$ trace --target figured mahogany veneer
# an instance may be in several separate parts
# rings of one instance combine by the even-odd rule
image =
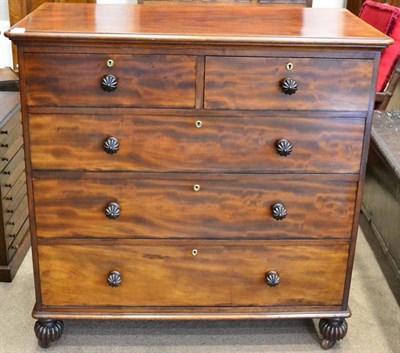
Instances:
[[[335,118],[279,117],[258,115],[250,117],[180,116],[147,116],[134,114],[128,115],[97,115],[30,114],[32,162],[33,168],[43,170],[60,170],[111,171],[115,170],[134,171],[154,171],[271,172],[343,173],[359,173],[365,118]],[[286,158],[277,154],[277,142],[284,137],[293,145],[293,152]],[[109,136],[115,137],[119,143],[119,150],[111,155],[104,152],[103,145]]]
[[[205,62],[205,109],[255,109],[262,110],[266,109],[281,110],[360,110],[364,111],[368,110],[369,96],[373,66],[372,60],[297,58],[290,58],[210,57]],[[294,95],[282,95],[281,81],[288,76],[296,81],[298,88]],[[293,70],[287,70],[286,66],[290,62],[293,66]]]
[[[244,306],[297,305],[309,306],[318,305],[339,305],[343,294],[348,248],[348,243],[286,242],[238,243],[208,242],[204,241],[179,243],[169,241],[161,245],[152,243],[132,242],[111,247],[106,244],[74,245],[40,245],[39,250],[42,296],[44,305],[55,306],[200,306]],[[269,287],[266,283],[265,274],[272,269],[276,270],[283,279],[277,287]],[[106,280],[111,269],[120,272],[122,280],[118,287],[111,287]],[[303,259],[302,263],[297,262],[299,258]],[[193,255],[195,249],[198,255]]]
[[[322,348],[329,348],[347,333],[348,299],[380,51],[392,41],[343,9],[272,8],[249,6],[151,6],[45,4],[5,34],[18,44],[29,201],[36,286],[35,332],[41,346],[46,347],[61,337],[64,318],[117,319],[226,319],[321,318]]]
[[[83,175],[67,179],[61,178],[54,174],[41,178],[34,178],[33,187],[35,195],[36,227],[37,237],[56,238],[190,238],[251,238],[255,239],[278,238],[350,238],[356,193],[356,178],[344,178],[339,176],[281,175],[239,175],[163,174],[125,174]],[[276,221],[272,215],[272,206],[277,203],[283,203],[287,210],[288,216],[283,221]],[[112,202],[118,203],[121,211],[118,219],[112,220],[106,217],[105,212],[107,205]],[[194,191],[194,185],[199,185],[200,191]]]
[[[174,55],[117,55],[113,53],[100,55],[86,54],[43,54],[35,53],[26,57],[25,66],[27,77],[27,104],[34,106],[130,107],[195,108],[195,78],[196,62],[194,56]],[[118,78],[117,89],[112,93],[99,89],[100,79],[109,73]],[[110,57],[116,64],[111,68],[107,67],[107,61]]]

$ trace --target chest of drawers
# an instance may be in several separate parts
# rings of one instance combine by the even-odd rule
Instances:
[[[119,6],[46,4],[6,33],[19,47],[30,214],[36,286],[35,331],[41,346],[47,347],[62,335],[64,319],[238,319],[321,318],[322,347],[329,348],[347,333],[348,299],[377,70],[381,50],[391,41],[344,10],[288,9],[217,7]]]
[[[23,260],[29,248],[29,232],[28,207],[23,142],[19,94],[16,92],[0,92],[0,106],[1,110],[0,129],[0,205],[1,209],[0,214],[0,282],[11,282]]]

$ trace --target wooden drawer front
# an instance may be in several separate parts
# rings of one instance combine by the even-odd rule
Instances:
[[[21,113],[19,112],[13,116],[0,130],[0,155],[2,156],[18,137],[22,136]]]
[[[348,245],[343,243],[312,244],[291,242],[286,244],[282,242],[243,244],[239,242],[235,245],[214,245],[203,241],[199,243],[180,245],[155,244],[149,245],[138,244],[122,245],[109,244],[99,245],[39,245],[39,263],[43,304],[51,306],[190,306],[233,305],[238,306],[261,305],[340,305],[342,300],[347,261]],[[265,276],[271,270],[277,271],[281,280],[280,284],[273,288],[266,285]],[[107,282],[108,274],[112,271],[119,271],[123,282],[117,287],[110,287]]]
[[[23,134],[19,135],[17,139],[14,140],[10,146],[6,145],[4,153],[0,158],[0,171],[3,171],[4,169],[12,158],[13,158],[16,153],[16,152],[20,150],[23,144],[23,139],[22,135]]]
[[[373,60],[339,59],[293,58],[218,57],[207,57],[205,73],[205,109],[245,109],[262,110],[266,109],[283,110],[342,110],[368,111],[368,108],[373,64]],[[292,95],[284,94],[280,85],[285,78],[293,78],[299,86],[297,92]],[[288,71],[285,66],[290,62],[294,65],[293,70]]]
[[[93,174],[89,176],[69,175],[64,180],[34,178],[34,186],[37,236],[42,237],[68,237],[181,238],[224,238],[228,237],[243,238],[350,238],[356,190],[356,181],[333,176],[239,175],[170,174],[166,175],[149,174],[111,173],[103,176]],[[278,221],[272,217],[272,206],[283,202],[288,214],[284,220]],[[105,212],[107,205],[112,210],[112,203],[118,203],[121,212],[117,219],[106,218]],[[195,185],[200,185],[200,191],[194,191]]]
[[[7,253],[8,257],[8,261],[10,261],[15,254],[19,248],[22,241],[28,232],[29,228],[29,223],[28,219],[25,219],[25,221],[22,227],[12,242],[9,246]]]
[[[328,119],[267,117],[176,117],[131,116],[79,115],[44,115],[30,114],[30,128],[32,164],[34,169],[88,170],[165,171],[239,171],[341,173],[357,173],[359,170],[365,119],[337,118]],[[287,139],[293,146],[293,152],[287,157],[280,156],[277,152],[277,142],[282,139]],[[118,153],[110,154],[105,152],[103,145],[109,137],[116,137],[119,143]],[[202,126],[196,128],[196,123]]]
[[[26,184],[26,177],[25,170],[23,170],[17,179],[17,180],[10,184],[6,184],[2,183],[1,188],[2,202],[6,202],[7,200],[11,201],[9,200],[15,199],[14,198],[21,188],[22,186]]]
[[[17,208],[21,202],[24,197],[26,197],[27,192],[26,185],[26,184],[21,187],[19,191],[15,193],[15,196],[7,196],[2,204],[3,212],[6,215],[15,213]]]
[[[4,229],[6,240],[8,246],[13,242],[15,238],[17,238],[21,228],[25,222],[28,216],[28,211],[27,198],[25,197],[12,216],[4,225]]]
[[[195,90],[196,62],[195,57],[190,56],[162,55],[139,55],[73,54],[48,54],[28,53],[25,58],[25,69],[27,80],[27,104],[33,106],[122,107],[165,107],[194,108],[195,102]],[[107,92],[101,88],[101,79],[107,75],[113,75],[118,79],[117,88],[114,92]],[[108,69],[107,62],[108,58],[114,60],[114,67]]]

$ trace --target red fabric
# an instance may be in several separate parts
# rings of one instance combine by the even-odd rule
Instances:
[[[378,77],[378,80],[376,90],[380,92],[384,91],[396,64],[400,57],[400,8],[385,4],[378,3],[371,0],[367,0],[363,5],[359,17],[382,32],[392,37],[396,42],[386,49],[382,54]]]

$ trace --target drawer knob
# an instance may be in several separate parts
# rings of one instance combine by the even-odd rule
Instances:
[[[275,287],[279,285],[280,283],[280,278],[278,272],[274,271],[269,271],[266,275],[265,277],[266,283],[269,287]]]
[[[281,87],[284,94],[291,95],[295,94],[298,89],[298,85],[296,81],[293,79],[289,78],[285,78],[281,83]]]
[[[112,202],[108,204],[105,210],[105,216],[111,219],[116,219],[120,216],[121,210],[119,204],[115,202]]]
[[[282,203],[277,203],[272,206],[272,215],[275,220],[283,220],[287,215],[287,211],[285,207]]]
[[[112,271],[108,274],[107,281],[107,282],[110,287],[116,287],[120,286],[122,282],[122,278],[121,274],[117,271]]]
[[[118,81],[116,77],[113,75],[105,75],[101,80],[101,86],[103,89],[105,91],[110,93],[116,90],[117,88]]]
[[[279,155],[282,156],[286,157],[287,156],[293,151],[293,147],[291,143],[288,140],[284,139],[280,139],[276,144],[276,150]]]
[[[195,127],[197,128],[201,128],[203,126],[203,122],[201,120],[197,120],[195,123]]]
[[[108,154],[114,154],[118,152],[120,147],[119,141],[117,138],[113,137],[109,137],[104,141],[103,146],[104,151]]]
[[[197,192],[201,190],[201,186],[199,184],[195,184],[193,187],[193,189],[196,193]]]

